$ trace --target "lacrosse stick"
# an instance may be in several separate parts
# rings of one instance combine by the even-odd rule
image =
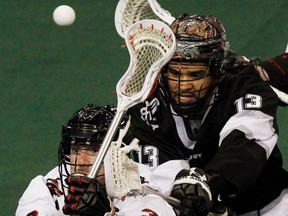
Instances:
[[[152,91],[154,86],[157,82],[158,75],[162,67],[172,58],[176,44],[176,39],[171,29],[163,22],[155,20],[143,20],[132,25],[127,32],[125,40],[130,56],[130,63],[127,71],[118,82],[116,86],[117,100],[117,110],[115,115],[103,141],[96,159],[92,166],[91,170],[87,177],[95,178],[100,169],[101,165],[121,121],[127,109],[145,100]]]
[[[120,129],[119,136],[117,141],[111,143],[111,145],[104,160],[105,170],[105,180],[106,190],[109,197],[116,197],[120,199],[125,196],[129,196],[130,195],[135,196],[136,194],[141,195],[153,194],[158,196],[167,202],[178,212],[180,208],[180,200],[166,195],[151,188],[147,185],[141,183],[140,179],[140,175],[137,163],[128,157],[127,154],[132,150],[138,150],[138,140],[134,139],[129,146],[122,142],[123,138],[127,132],[130,125],[130,118],[126,125],[124,129]],[[227,214],[220,214],[209,212],[208,216],[227,216]]]
[[[139,195],[143,195],[152,194],[156,195],[160,197],[167,202],[178,212],[180,208],[180,200],[166,195],[151,188],[147,185],[141,183],[139,169],[137,163],[131,159],[127,156],[130,151],[133,150],[137,151],[139,148],[138,144],[139,140],[133,139],[131,143],[127,145],[122,141],[127,132],[129,128],[130,124],[130,117],[126,124],[125,128],[119,130],[119,135],[117,141],[113,141],[108,151],[104,160],[105,172],[105,182],[107,195],[110,197],[121,199],[122,197],[132,195],[132,196]],[[228,214],[220,214],[209,212],[208,216],[225,216]]]
[[[115,15],[115,26],[118,33],[122,38],[125,38],[125,35],[130,26],[138,21],[142,20],[151,19],[163,21],[169,25],[173,22],[175,18],[171,16],[170,12],[162,8],[156,0],[119,0],[119,1],[116,8]]]
[[[104,160],[105,170],[105,180],[106,190],[109,197],[114,197],[121,198],[129,194],[135,195],[135,193],[140,194],[154,194],[159,196],[169,203],[172,207],[179,208],[181,202],[173,197],[167,196],[149,187],[141,184],[140,175],[137,163],[128,157],[127,154],[132,150],[137,151],[139,147],[138,144],[139,140],[133,139],[131,143],[127,145],[122,141],[127,132],[129,128],[130,124],[130,117],[124,129],[120,129],[119,135],[117,141],[113,141],[108,151]]]
[[[137,164],[131,159],[126,155],[132,150],[137,151],[139,147],[138,145],[138,141],[135,137],[129,145],[127,145],[122,141],[129,128],[130,124],[130,117],[124,129],[120,129],[119,134],[117,141],[113,141],[110,146],[104,160],[105,172],[105,179],[106,191],[109,197],[115,197],[120,198],[126,195],[132,191],[137,191],[141,190],[141,183],[140,176]]]
[[[270,86],[272,89],[277,95],[280,100],[285,103],[288,104],[288,94],[285,93],[270,85]]]

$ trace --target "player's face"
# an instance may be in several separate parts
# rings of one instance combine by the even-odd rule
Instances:
[[[98,148],[97,150],[92,148],[82,147],[79,148],[79,146],[74,148],[72,145],[70,152],[71,173],[72,174],[76,172],[79,173],[86,175],[90,172],[92,166],[98,154]],[[104,170],[104,166],[102,166],[98,174],[97,180],[101,183],[99,184],[104,184],[105,182]]]
[[[209,87],[213,81],[213,79],[209,71],[208,63],[202,62],[176,62],[170,61],[167,74],[168,82],[168,86],[170,91],[171,97],[177,104],[184,104],[182,105],[194,103],[200,98],[204,97],[207,93]]]

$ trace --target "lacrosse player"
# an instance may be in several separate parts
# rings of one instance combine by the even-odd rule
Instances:
[[[89,169],[90,164],[94,161],[101,142],[113,117],[113,111],[114,107],[110,106],[99,107],[94,105],[87,105],[79,110],[71,117],[67,123],[62,126],[62,131],[61,135],[62,139],[59,145],[58,157],[59,161],[58,162],[59,165],[52,170],[44,177],[40,175],[33,179],[19,201],[16,215],[22,216],[51,215],[64,215],[65,211],[68,211],[74,207],[69,204],[69,199],[72,204],[75,197],[68,192],[68,177],[73,173],[86,173]],[[86,190],[90,192],[91,201],[95,200],[97,209],[103,216],[106,211],[110,211],[110,203],[103,188],[104,183],[103,176],[103,168],[102,168],[96,181],[92,181],[90,182],[85,178],[87,186],[91,183],[90,188]],[[82,202],[83,213],[87,212],[89,216],[89,208],[86,209]]]
[[[174,210],[168,203],[158,196],[152,194],[144,195],[135,193],[120,200],[107,197],[106,188],[106,180],[104,174],[104,166],[101,167],[96,179],[91,179],[86,176],[89,172],[106,133],[115,113],[115,107],[111,105],[100,107],[92,104],[88,104],[76,112],[63,126],[61,135],[62,139],[59,145],[58,157],[59,159],[59,165],[52,170],[45,176],[40,175],[33,179],[19,201],[18,207],[16,211],[16,216],[38,216],[75,215],[95,216],[112,215],[129,215],[133,216],[142,215],[160,215],[175,216]],[[153,179],[143,166],[140,173],[146,172],[146,177],[142,178],[145,183],[153,188],[157,189],[157,185],[152,183]],[[115,203],[115,207],[111,204],[111,200]]]
[[[171,195],[182,202],[177,214],[186,216],[197,215],[206,216],[219,200],[239,215],[287,215],[288,209],[288,172],[282,168],[282,158],[281,153],[277,145],[278,133],[276,114],[278,102],[278,98],[267,82],[263,82],[256,70],[254,63],[249,61],[240,67],[234,67],[235,73],[226,67],[230,62],[229,55],[229,45],[224,28],[219,20],[213,16],[191,15],[184,14],[172,23],[171,27],[176,37],[177,42],[175,54],[168,64],[162,68],[158,85],[152,95],[144,102],[129,109],[133,133],[140,141],[140,149],[137,155],[139,162],[151,167],[156,167],[170,160],[188,159],[191,169],[184,169],[178,173],[172,186]],[[268,69],[265,61],[263,68]],[[288,68],[284,68],[286,75]]]
[[[278,105],[283,106],[288,106],[288,53],[284,53],[280,55],[273,58],[268,59],[262,62],[259,57],[253,57],[250,59],[248,59],[244,56],[239,55],[232,51],[233,50],[228,50],[225,59],[223,63],[222,70],[226,73],[238,73],[248,66],[252,63],[254,64],[256,71],[264,81],[271,85],[271,89],[272,87],[276,94],[277,93],[279,100]]]

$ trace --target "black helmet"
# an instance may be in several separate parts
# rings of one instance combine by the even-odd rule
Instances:
[[[222,75],[221,70],[222,65],[228,51],[229,45],[224,28],[219,20],[213,16],[193,15],[183,14],[173,22],[170,26],[176,37],[176,50],[171,60],[163,69],[161,73],[160,84],[163,93],[165,97],[165,101],[169,101],[177,114],[186,116],[191,115],[197,116],[200,110],[203,110],[207,104],[207,98],[212,95],[216,86],[217,86]],[[176,104],[171,98],[171,93],[168,86],[168,80],[167,75],[168,67],[170,62],[174,62],[181,65],[184,62],[206,62],[209,68],[206,76],[212,76],[214,81],[209,87],[205,89],[207,92],[205,97],[201,98],[199,97],[195,102],[188,104]],[[197,94],[204,90],[201,87]],[[181,82],[180,78],[178,82]]]
[[[70,152],[71,146],[83,147],[87,147],[91,148],[95,151],[98,151],[113,119],[116,111],[116,108],[112,105],[108,105],[101,107],[93,104],[89,104],[76,111],[72,116],[67,123],[62,126],[62,130],[61,135],[62,139],[59,145],[58,155],[59,165],[59,172],[62,180],[70,174],[70,171],[67,165],[70,165]]]
[[[113,105],[107,105],[102,107],[92,104],[88,104],[74,113],[72,117],[68,121],[67,123],[62,126],[62,130],[61,134],[62,140],[60,144],[60,149],[64,149],[63,150],[64,155],[69,155],[71,143],[76,142],[80,145],[91,145],[100,147],[101,144],[105,136],[110,124],[113,119],[116,109]]]

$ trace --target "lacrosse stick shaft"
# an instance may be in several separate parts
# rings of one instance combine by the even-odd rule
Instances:
[[[280,100],[285,103],[288,104],[288,94],[285,93],[272,86],[270,86],[272,89],[277,95]]]
[[[118,109],[109,128],[106,135],[100,148],[97,156],[95,162],[94,162],[89,174],[87,176],[90,178],[96,178],[97,175],[101,167],[101,165],[114,137],[117,131],[121,121],[125,113],[123,110],[118,112]]]
[[[167,196],[150,188],[145,186],[146,185],[142,185],[142,193],[147,194],[154,194],[159,196],[169,203],[172,207],[179,209],[180,207],[180,201],[177,199],[170,196]]]
[[[127,32],[125,40],[130,56],[130,61],[129,68],[118,82],[116,86],[117,98],[118,98],[117,111],[100,148],[96,159],[92,166],[91,170],[87,177],[95,178],[99,171],[120,123],[126,111],[131,107],[145,100],[151,91],[154,84],[157,80],[157,74],[159,73],[159,69],[162,67],[171,59],[175,49],[176,44],[176,40],[171,28],[162,22],[155,20],[143,20],[145,21],[138,22],[132,25]]]

